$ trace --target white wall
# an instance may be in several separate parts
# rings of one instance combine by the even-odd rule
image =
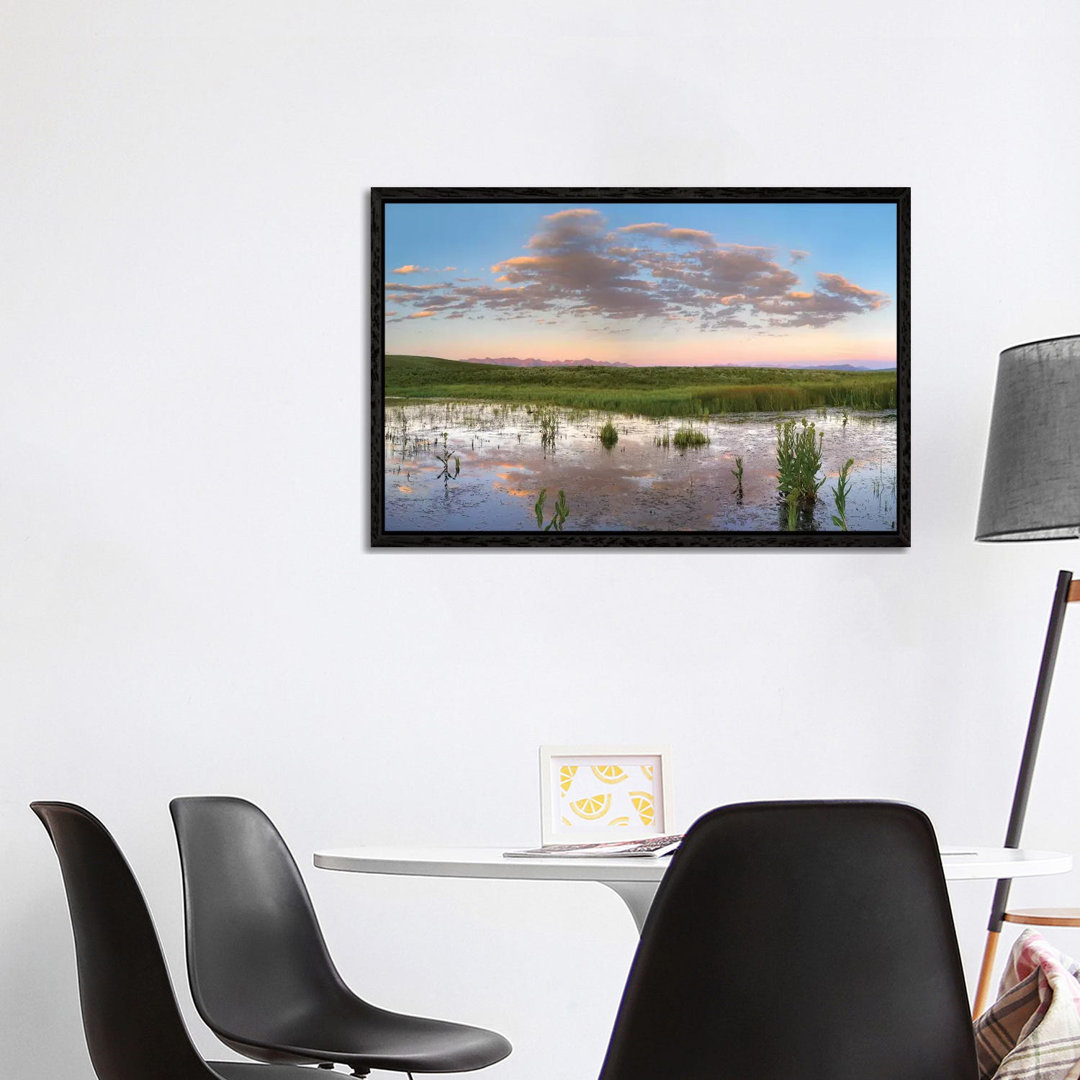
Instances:
[[[540,742],[671,742],[682,823],[717,802],[770,796],[888,796],[926,807],[945,842],[1000,843],[1057,568],[1079,568],[1075,545],[975,546],[972,538],[997,351],[1018,341],[1077,331],[1076,274],[1080,9],[1069,0],[1026,3],[700,2],[209,2],[12,0],[0,16],[2,130],[0,585],[3,869],[0,952],[5,1070],[36,1057],[69,1078],[91,1076],[78,1018],[69,929],[54,856],[26,805],[33,797],[75,800],[98,812],[125,847],[152,904],[184,1003],[178,873],[166,801],[177,793],[233,792],[258,800],[275,818],[306,868],[314,848],[359,842],[520,843],[535,840],[535,751]],[[367,188],[388,185],[910,185],[913,189],[913,547],[907,552],[604,551],[375,553],[367,550]],[[635,938],[619,900],[599,887],[358,878],[308,869],[307,876],[342,971],[377,1003],[484,1023],[509,1034],[517,1049],[491,1080],[596,1076]],[[1074,809],[1080,626],[1068,626],[1026,836],[1028,844],[1080,852],[1080,817]],[[967,963],[976,966],[991,885],[971,882],[952,890]],[[1015,887],[1029,903],[1080,901],[1077,874]],[[200,1047],[223,1053],[193,1018]]]

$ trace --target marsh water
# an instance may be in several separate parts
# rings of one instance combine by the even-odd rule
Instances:
[[[778,498],[776,479],[776,425],[783,420],[807,420],[822,434],[822,473],[827,477],[812,512],[799,515],[799,530],[837,531],[830,517],[836,512],[832,493],[843,462],[853,458],[845,513],[850,531],[890,530],[896,527],[896,413],[835,410],[732,415],[695,419],[627,417],[594,411],[476,401],[426,401],[422,403],[388,400],[385,421],[385,524],[389,531],[538,531],[535,507],[541,489],[546,489],[544,524],[549,521],[560,489],[570,510],[563,531],[655,530],[660,531],[780,531],[787,527],[786,509]],[[679,450],[672,440],[677,431],[687,425],[705,434],[708,444]],[[619,440],[606,448],[599,435],[606,421],[614,424]],[[744,459],[741,496],[733,473],[737,456]]]

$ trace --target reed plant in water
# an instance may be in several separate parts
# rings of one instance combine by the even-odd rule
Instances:
[[[799,498],[794,491],[788,491],[784,499],[787,509],[787,532],[794,532],[799,518]]]
[[[790,505],[793,497],[796,506],[806,511],[812,510],[819,490],[825,480],[824,475],[820,479],[816,476],[821,467],[821,451],[823,435],[817,432],[814,423],[803,420],[800,425],[794,420],[777,424],[777,483],[780,497]]]
[[[554,450],[559,427],[559,421],[557,413],[553,410],[543,408],[538,414],[541,439],[541,445],[544,450]]]
[[[849,531],[846,515],[846,499],[850,491],[850,485],[848,480],[850,472],[854,465],[854,459],[849,458],[841,468],[839,473],[837,485],[831,489],[836,510],[835,514],[831,518],[833,524],[843,531]]]
[[[564,490],[560,489],[554,506],[551,520],[545,526],[544,521],[544,507],[547,492],[546,488],[542,488],[539,493],[534,508],[538,528],[544,531],[556,530],[561,532],[569,514],[569,509]]]
[[[617,430],[611,420],[607,420],[600,430],[599,437],[600,442],[605,448],[609,449],[617,443],[619,438]]]
[[[740,456],[735,456],[735,468],[730,471],[735,478],[737,486],[734,492],[740,501],[743,496],[743,485],[742,483],[744,471],[743,466],[743,458]]]
[[[453,450],[447,448],[444,443],[444,449],[442,454],[435,450],[434,455],[441,464],[441,470],[437,475],[436,479],[444,479],[444,487],[450,479],[455,479],[459,476],[461,467],[460,458]],[[450,469],[450,463],[452,459],[454,466],[453,473]]]

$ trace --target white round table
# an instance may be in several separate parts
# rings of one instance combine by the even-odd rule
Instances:
[[[324,869],[360,873],[430,877],[597,882],[615,891],[628,907],[640,932],[660,881],[671,859],[667,858],[505,858],[502,848],[395,848],[359,847],[315,852],[313,865]],[[962,847],[942,847],[942,861],[946,880],[1000,879],[1067,873],[1072,867],[1072,857],[1065,853],[1017,849]]]

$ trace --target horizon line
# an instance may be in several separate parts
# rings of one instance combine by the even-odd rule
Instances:
[[[876,359],[864,358],[821,360],[763,361],[745,360],[686,361],[674,360],[597,360],[587,357],[572,359],[545,359],[537,357],[446,357],[450,362],[485,364],[491,366],[531,366],[642,367],[692,367],[696,368],[719,367],[794,368],[827,367],[869,367],[881,370],[894,370],[899,366],[896,359]]]

